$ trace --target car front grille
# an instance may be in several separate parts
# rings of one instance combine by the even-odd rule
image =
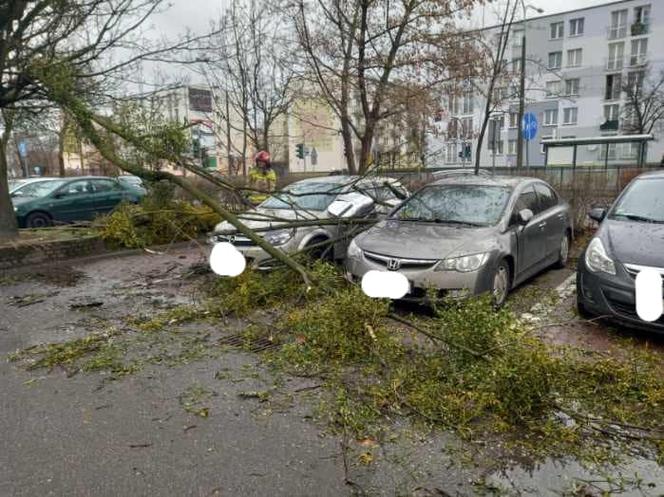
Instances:
[[[211,236],[215,243],[227,242],[232,244],[236,246],[254,246],[256,245],[253,241],[248,238],[244,236],[236,235],[232,235],[216,234]]]
[[[364,251],[364,256],[366,259],[390,270],[397,270],[401,269],[406,270],[425,270],[434,267],[439,262],[438,260],[424,259],[401,258],[388,256],[371,252]]]
[[[617,314],[624,317],[635,320],[641,320],[637,313],[635,305],[617,300],[610,297],[606,295],[608,304],[613,310]],[[660,326],[664,326],[664,315],[657,320],[649,324],[652,324]]]

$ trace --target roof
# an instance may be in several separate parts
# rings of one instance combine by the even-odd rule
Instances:
[[[617,135],[605,136],[587,137],[571,138],[549,139],[542,139],[540,144],[548,146],[560,146],[583,145],[587,145],[607,143],[622,143],[651,141],[655,137],[651,134],[636,134],[634,135]]]
[[[455,184],[470,185],[493,186],[503,186],[513,188],[526,181],[534,180],[538,178],[514,176],[495,176],[489,177],[481,175],[479,176],[471,175],[466,175],[462,176],[454,176],[443,178],[435,181],[430,185],[444,185]]]

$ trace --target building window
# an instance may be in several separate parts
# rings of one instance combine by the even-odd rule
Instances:
[[[508,155],[516,155],[517,153],[517,140],[513,139],[508,140],[508,152],[507,150]]]
[[[615,39],[624,38],[627,33],[627,17],[628,13],[627,9],[620,10],[611,12],[610,24],[608,34],[609,39]]]
[[[622,74],[610,74],[606,76],[605,100],[615,100],[620,99],[621,94],[622,90]]]
[[[449,112],[454,115],[460,114],[459,113],[459,98],[455,95],[450,95],[449,97],[448,106]]]
[[[463,93],[462,106],[462,114],[469,114],[473,113],[474,109],[474,101],[473,94],[470,90]]]
[[[607,64],[607,70],[619,70],[623,68],[624,60],[624,42],[618,42],[609,44],[609,56]]]
[[[546,82],[546,97],[549,98],[554,98],[559,96],[560,94],[560,82],[561,81],[558,80],[554,81],[550,81]]]
[[[508,96],[508,89],[505,87],[496,87],[495,89],[494,87],[493,98],[493,103],[495,104],[499,104],[507,100]]]
[[[569,22],[569,36],[578,36],[583,35],[584,31],[584,18],[579,18],[575,19],[571,19]]]
[[[650,22],[650,4],[645,6],[639,6],[634,9],[634,22],[631,27],[631,36],[638,36],[646,34],[649,32]]]
[[[582,65],[582,49],[581,48],[577,49],[567,50],[567,67],[577,67]]]
[[[550,52],[548,56],[548,69],[553,69],[551,70],[560,69],[562,66],[562,54],[561,50],[556,52]]]
[[[580,78],[574,78],[572,79],[567,79],[565,82],[565,94],[569,96],[578,96],[580,92]]]
[[[578,109],[575,107],[570,107],[563,110],[563,125],[573,125],[577,124],[578,113]]]
[[[604,117],[605,121],[616,121],[619,119],[620,111],[620,104],[610,104],[604,106]]]
[[[518,128],[518,113],[515,112],[511,112],[509,118],[509,126],[511,129]]]
[[[461,130],[461,134],[462,138],[467,139],[473,139],[473,117],[466,117],[461,119],[460,118]]]
[[[551,23],[550,26],[550,39],[552,40],[559,39],[563,38],[564,34],[564,22],[557,22],[555,23]]]
[[[504,151],[504,144],[503,140],[499,139],[497,139],[495,143],[496,145],[495,154],[498,155],[503,155]],[[493,143],[492,141],[488,141],[487,145],[489,150],[493,152],[494,148],[493,147]]]
[[[525,33],[523,29],[517,29],[519,30],[514,30],[513,35],[513,42],[512,44],[514,48],[519,48],[522,46],[524,34]]]
[[[648,39],[646,38],[636,40],[632,40],[631,45],[631,50],[630,65],[632,66],[641,65],[645,64],[646,60],[648,43]]]
[[[641,92],[643,88],[643,84],[645,77],[645,71],[634,71],[628,73],[627,85],[632,95],[637,95]]]
[[[544,113],[544,121],[543,125],[546,126],[557,126],[558,124],[558,109],[547,109]]]
[[[521,63],[521,58],[514,58],[512,61],[512,66],[513,72],[518,73],[522,72],[521,71],[522,64]]]

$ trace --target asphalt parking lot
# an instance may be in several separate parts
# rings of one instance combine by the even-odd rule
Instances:
[[[359,487],[367,495],[478,495],[478,485],[489,481],[508,495],[517,487],[521,495],[558,495],[573,475],[588,476],[583,468],[552,461],[529,472],[518,466],[500,474],[488,473],[486,468],[460,465],[446,447],[457,442],[452,435],[415,436],[402,426],[397,428],[403,435],[381,448],[379,459],[369,467],[348,460],[341,439],[314,421],[317,390],[316,380],[301,378],[274,378],[262,365],[255,354],[227,349],[222,355],[179,363],[175,366],[156,365],[112,382],[104,373],[72,373],[64,369],[27,371],[8,361],[0,362],[0,430],[3,434],[0,455],[0,495],[15,496],[59,495],[82,496],[152,495],[195,496],[251,495],[357,495]],[[126,316],[158,311],[174,304],[196,302],[199,297],[187,278],[193,264],[206,262],[206,250],[193,246],[158,255],[143,254],[80,261],[34,270],[29,278],[5,275],[0,288],[0,353],[5,357],[17,350],[46,342],[59,342],[88,334],[102,322],[113,323]],[[516,289],[509,302],[520,313],[534,313],[545,302],[542,322],[562,324],[541,329],[544,339],[589,347],[617,347],[626,339],[664,351],[662,340],[624,330],[609,330],[605,325],[576,323],[569,286],[572,268],[546,272]],[[204,340],[215,342],[244,324],[232,320],[218,325],[204,325]],[[647,461],[634,460],[625,470],[644,472],[655,485],[664,485],[662,469]],[[282,391],[279,398],[264,402],[246,393],[274,389],[278,382]],[[204,417],[192,410],[184,399],[198,391],[206,410]],[[539,489],[543,480],[551,491],[530,493],[523,489]],[[353,442],[350,450],[358,453],[365,448]]]

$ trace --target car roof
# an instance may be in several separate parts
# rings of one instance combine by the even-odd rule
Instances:
[[[386,182],[395,183],[400,183],[396,179],[388,177],[376,176],[368,176],[364,177],[357,175],[334,175],[330,176],[324,176],[308,178],[296,181],[287,186],[314,183],[344,184],[359,183],[364,183],[368,182],[373,183],[379,182],[380,183]]]
[[[635,179],[640,179],[644,178],[651,179],[655,179],[664,178],[664,169],[659,169],[661,170],[649,171],[641,174],[636,177]]]
[[[431,185],[446,184],[462,184],[473,185],[496,186],[501,186],[514,188],[524,183],[531,181],[538,181],[538,178],[515,176],[487,176],[481,175],[477,176],[473,175],[462,175],[454,176],[442,178],[431,183]]]

